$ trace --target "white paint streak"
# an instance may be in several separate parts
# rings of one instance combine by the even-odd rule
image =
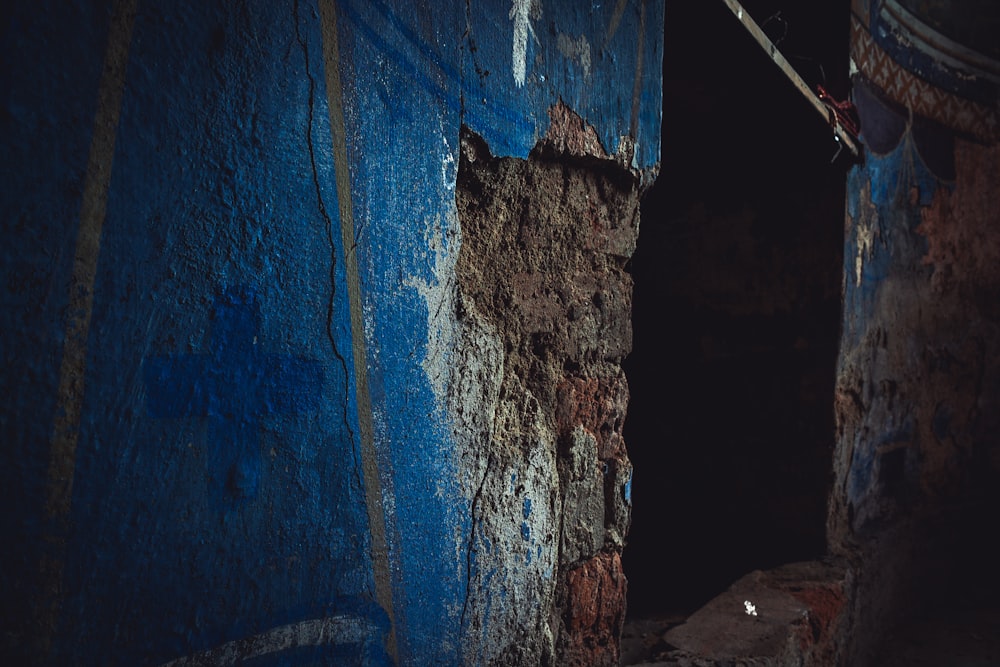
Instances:
[[[177,667],[212,664],[217,666],[234,665],[247,660],[300,647],[359,643],[373,638],[378,628],[365,619],[343,616],[313,619],[277,627],[260,634],[227,643],[210,650],[164,663],[161,667]]]
[[[447,139],[444,135],[444,129],[442,126],[442,138],[445,150],[442,162],[442,182],[446,192],[452,199],[454,196],[454,192],[457,180],[457,170],[456,153],[448,143]]]
[[[427,312],[427,353],[422,365],[436,397],[439,409],[446,412],[447,385],[451,368],[450,359],[454,341],[454,327],[455,270],[460,242],[457,221],[457,212],[453,208],[447,212],[448,224],[442,225],[440,218],[428,226],[425,240],[426,246],[433,255],[432,277],[429,281],[415,276],[404,279],[404,285],[416,290],[425,301]],[[447,159],[442,169],[448,171]]]
[[[881,234],[877,211],[871,201],[869,188],[862,188],[861,197],[861,204],[857,219],[857,235],[855,263],[855,285],[861,285],[863,275],[863,266],[866,259],[870,260],[874,251],[875,238],[881,239]]]
[[[426,226],[424,246],[430,252],[431,275],[429,279],[413,275],[404,281],[404,285],[415,290],[425,302],[427,322],[426,352],[422,366],[434,395],[439,415],[437,422],[447,426],[456,442],[455,451],[462,450],[462,444],[466,439],[454,422],[462,412],[461,407],[456,411],[449,388],[454,384],[455,369],[469,365],[464,361],[456,361],[456,344],[461,335],[460,325],[456,320],[456,265],[461,244],[461,233],[455,207],[451,206],[445,215],[445,225],[439,218]],[[442,474],[434,480],[436,497],[444,499],[451,498],[458,492],[464,497],[471,497],[474,491],[466,489],[464,473],[460,471],[457,488],[452,474]],[[464,532],[464,522],[457,517],[449,523],[453,526],[453,548],[456,578],[464,578],[466,565],[462,550],[468,539]],[[457,171],[456,159],[445,138],[445,153],[442,160],[442,174],[445,189],[453,203]],[[460,454],[456,454],[454,463],[459,471],[469,466]],[[449,608],[450,614],[457,619],[463,609],[460,603]]]
[[[515,82],[518,87],[524,87],[526,75],[527,47],[529,32],[534,39],[536,37],[530,22],[533,0],[514,0],[508,17],[513,21],[513,34],[512,67]]]

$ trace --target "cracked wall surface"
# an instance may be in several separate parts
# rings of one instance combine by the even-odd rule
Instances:
[[[1000,590],[994,564],[1000,556],[989,533],[1000,509],[1000,445],[997,416],[1000,403],[1000,275],[995,271],[1000,255],[996,201],[1000,179],[995,86],[970,73],[956,73],[938,61],[939,53],[911,55],[929,47],[901,38],[902,30],[923,30],[918,24],[884,30],[885,15],[865,10],[852,17],[852,56],[858,65],[854,92],[866,145],[865,161],[849,174],[844,267],[844,316],[835,395],[837,442],[827,528],[831,550],[851,563],[857,575],[851,598],[852,631],[844,637],[853,660],[864,665],[883,636],[874,628],[889,628],[932,610],[979,608]],[[927,80],[920,84],[929,94],[916,94],[914,72]],[[936,3],[926,3],[919,11],[930,12]],[[958,24],[966,18],[945,11]]]
[[[627,402],[627,385],[619,363],[631,347],[631,280],[624,267],[634,248],[638,227],[639,178],[615,156],[608,156],[590,139],[592,131],[568,107],[554,106],[549,133],[527,160],[493,157],[484,141],[469,130],[463,133],[456,195],[463,239],[458,264],[457,318],[464,332],[458,374],[450,393],[477,416],[465,422],[463,455],[472,464],[473,522],[469,553],[469,595],[462,628],[470,662],[497,664],[618,664],[618,637],[624,616],[625,582],[619,557],[628,526],[631,467],[620,435]],[[475,374],[476,401],[468,406],[468,373]]]
[[[612,367],[627,348],[627,277],[600,267],[630,252],[631,210],[623,207],[636,178],[654,175],[659,154],[662,1],[593,5],[565,2],[491,0],[450,3],[342,0],[106,0],[73,4],[20,0],[5,6],[0,145],[4,148],[0,264],[0,355],[5,363],[0,530],[15,549],[1,550],[0,662],[7,664],[464,664],[477,661],[554,659],[571,637],[561,611],[571,564],[594,561],[573,579],[588,582],[590,599],[612,600],[622,581],[612,552],[625,530],[628,509],[607,490],[629,478],[617,433],[627,394]],[[501,277],[509,303],[491,303],[458,286],[469,272],[455,192],[463,126],[485,137],[496,155],[481,165],[522,164],[553,122],[574,132],[555,132],[530,160],[547,166],[521,183],[563,198],[557,225],[518,195],[502,207],[537,222],[495,242],[525,249],[480,268]],[[567,112],[548,117],[562,99],[589,121]],[[607,386],[611,398],[592,404],[585,397]],[[588,235],[565,222],[571,214],[588,226]]]
[[[833,551],[854,561],[859,569],[854,641],[860,646],[877,641],[865,628],[890,625],[930,605],[974,604],[998,585],[990,564],[998,556],[984,530],[1000,508],[996,491],[1000,478],[997,408],[1000,403],[1000,319],[995,305],[1000,294],[995,265],[998,255],[997,216],[989,201],[1000,166],[996,148],[955,140],[957,175],[954,187],[936,187],[928,193],[901,178],[895,195],[880,199],[876,189],[887,185],[876,174],[900,156],[872,157],[877,166],[851,175],[848,187],[856,190],[856,205],[849,206],[844,335],[838,364],[835,400],[838,445],[834,457],[835,484],[831,498],[827,533]]]

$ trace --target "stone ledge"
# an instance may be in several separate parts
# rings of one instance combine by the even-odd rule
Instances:
[[[763,667],[823,665],[836,665],[841,652],[838,642],[839,630],[844,622],[848,587],[846,571],[842,568],[819,562],[802,562],[785,565],[768,571],[755,571],[746,575],[679,625],[667,631],[662,638],[669,649],[657,657],[658,661],[645,664],[684,667]]]

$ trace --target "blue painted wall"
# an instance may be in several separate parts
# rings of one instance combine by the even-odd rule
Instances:
[[[662,3],[470,2],[447,7],[399,2],[140,2],[16,3],[3,22],[3,270],[0,353],[3,357],[3,524],[2,583],[9,601],[4,650],[22,658],[66,664],[158,664],[196,655],[223,664],[242,656],[251,664],[460,663],[471,499],[463,489],[435,364],[449,363],[438,348],[450,320],[430,311],[450,285],[459,241],[454,199],[460,125],[484,135],[496,154],[525,157],[548,126],[547,109],[561,99],[595,126],[609,153],[629,134],[636,140],[635,168],[651,168],[659,159]]]
[[[891,628],[924,613],[992,600],[1000,586],[993,564],[1000,557],[985,527],[994,523],[999,506],[1000,442],[996,435],[1000,401],[1000,323],[997,309],[1000,218],[994,205],[1000,172],[997,96],[996,65],[969,24],[996,25],[997,9],[969,14],[948,1],[854,0],[852,7],[853,98],[859,113],[865,158],[849,172],[844,261],[844,314],[835,393],[837,436],[827,529],[831,551],[847,557],[853,568],[847,662],[867,665]],[[942,34],[969,40],[941,50]]]
[[[904,12],[898,0],[854,0],[852,23],[852,58],[856,66],[852,95],[860,116],[864,157],[848,174],[844,268],[843,323],[838,375],[840,444],[835,458],[836,483],[831,504],[831,543],[838,548],[848,530],[863,535],[865,526],[892,523],[913,498],[926,496],[942,502],[980,485],[963,477],[966,460],[979,459],[980,472],[991,467],[984,453],[994,447],[976,410],[968,410],[964,426],[948,433],[943,415],[959,411],[950,406],[975,402],[983,406],[988,392],[972,387],[959,367],[975,367],[987,377],[992,373],[985,350],[994,344],[994,312],[969,294],[990,292],[995,280],[991,267],[996,248],[990,229],[993,157],[1000,121],[994,104],[998,85],[980,69],[987,60],[972,42],[945,54],[937,50],[931,19],[948,21],[944,32],[971,36],[966,13],[953,11],[948,2],[925,3]],[[940,350],[948,350],[946,362],[938,358]]]

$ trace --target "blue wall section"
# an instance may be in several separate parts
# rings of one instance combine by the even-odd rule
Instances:
[[[645,168],[659,162],[663,7],[661,2],[620,2],[558,3],[554,6],[521,1],[470,3],[462,59],[465,122],[485,138],[495,153],[525,157],[547,126],[546,110],[560,98],[596,128],[607,152],[617,152],[621,137],[631,135],[636,141],[635,167]],[[511,33],[516,30],[521,6],[527,23],[524,84],[519,85],[515,74],[518,46]]]
[[[362,278],[372,381],[372,403],[386,492],[394,497],[394,511],[387,511],[387,527],[394,544],[394,599],[401,660],[454,662],[459,659],[458,634],[466,583],[467,535],[470,530],[471,498],[462,497],[451,459],[447,416],[428,379],[425,362],[435,314],[417,285],[444,290],[448,278],[436,264],[456,255],[459,232],[453,211],[459,127],[462,122],[485,137],[494,153],[525,157],[548,126],[548,108],[561,98],[599,128],[606,150],[617,151],[620,137],[631,132],[633,93],[637,92],[638,163],[646,168],[658,160],[662,10],[660,3],[619,3],[624,9],[614,32],[615,7],[611,3],[593,8],[569,2],[531,19],[526,80],[520,87],[514,79],[512,3],[475,2],[445,10],[402,3],[341,2],[341,57],[344,61],[347,131]],[[560,54],[557,44],[568,35],[592,50],[587,67]],[[640,20],[645,22],[645,39],[638,39]],[[386,179],[398,184],[386,191]],[[645,65],[637,68],[640,49]]]
[[[112,653],[126,663],[172,658],[325,615],[347,615],[380,624],[383,613],[370,610],[371,572],[366,558],[368,529],[358,471],[349,375],[350,339],[344,323],[343,276],[329,280],[340,249],[332,246],[312,176],[309,142],[330,144],[322,115],[311,119],[306,56],[319,68],[318,46],[310,55],[298,45],[293,7],[237,6],[220,1],[182,8],[175,3],[141,4],[135,25],[96,281],[73,501],[72,532],[67,551],[60,648],[84,663]],[[336,205],[336,194],[328,178],[319,194]],[[295,378],[306,384],[286,392]]]
[[[459,663],[471,510],[452,451],[448,412],[432,365],[442,320],[434,296],[449,288],[460,239],[454,197],[460,128],[463,123],[484,136],[497,154],[525,157],[548,126],[547,109],[561,99],[595,126],[609,153],[626,134],[637,138],[636,168],[656,165],[659,145],[662,3],[482,2],[438,4],[348,0],[320,6],[308,0],[185,3],[140,0],[122,46],[127,54],[113,136],[95,246],[77,234],[95,160],[88,161],[102,109],[102,63],[114,35],[111,4],[22,3],[11,9],[4,38],[2,346],[4,377],[3,532],[17,548],[2,553],[3,587],[12,602],[4,651],[37,660],[44,651],[58,664],[158,664],[194,655],[220,664],[250,657],[252,664]],[[80,303],[87,306],[79,377],[66,370]],[[65,510],[50,500],[62,477],[67,469],[72,492]],[[71,426],[73,447],[59,448],[61,418]],[[80,256],[89,254],[95,273],[81,281]],[[341,226],[346,221],[357,242],[346,248]],[[343,87],[331,90],[329,67],[336,67]],[[78,424],[65,396],[79,395]],[[384,532],[389,554],[380,556],[378,535]]]
[[[636,168],[647,168],[659,162],[663,3],[632,0],[596,3],[547,3],[529,0],[487,0],[446,8],[399,2],[338,2],[353,37],[364,47],[358,52],[364,66],[358,85],[371,88],[373,106],[359,105],[359,110],[405,118],[418,110],[407,103],[414,96],[427,96],[485,138],[495,154],[525,157],[548,126],[547,109],[560,99],[595,126],[608,153],[618,151],[621,137],[631,134],[637,141]],[[519,51],[516,34],[520,15],[526,32],[524,48]],[[520,84],[515,72],[519,58],[524,62],[524,79]],[[449,123],[438,129],[453,137]]]
[[[96,2],[87,7],[73,5],[58,13],[28,3],[3,9],[0,67],[2,158],[0,162],[0,225],[2,232],[0,247],[0,387],[5,404],[0,414],[2,464],[0,468],[0,528],[5,536],[0,553],[0,586],[5,602],[0,605],[0,625],[18,641],[23,641],[31,602],[37,598],[37,572],[43,544],[41,538],[49,440],[55,407],[62,341],[62,328],[79,207],[80,187],[87,162],[89,135],[86,128],[93,119],[102,54],[108,31],[107,3]],[[79,132],[64,130],[79,125],[85,129]],[[74,66],[58,76],[68,62]]]

